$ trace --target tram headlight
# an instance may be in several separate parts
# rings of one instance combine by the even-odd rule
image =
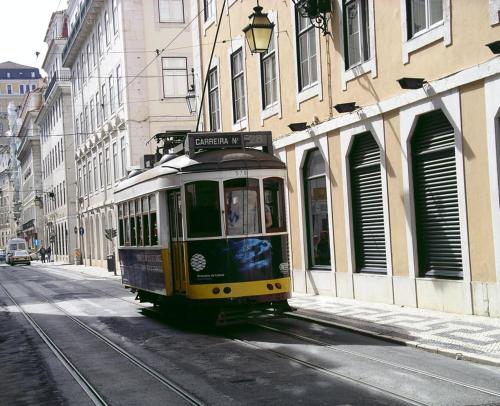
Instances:
[[[212,291],[214,295],[215,294],[219,294],[220,292],[220,288],[216,287],[214,287]]]
[[[281,283],[277,282],[276,284],[275,282],[275,287],[278,289],[282,289],[282,287]]]
[[[223,291],[225,294],[229,294],[231,292],[231,288],[229,287],[224,287]]]
[[[270,282],[269,284],[268,282],[267,287],[269,290],[273,290],[274,288],[274,287]]]

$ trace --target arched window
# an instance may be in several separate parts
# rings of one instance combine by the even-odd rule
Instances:
[[[308,153],[304,168],[305,201],[306,205],[307,221],[307,236],[309,260],[309,267],[313,268],[330,267],[331,263],[330,258],[329,230],[328,221],[327,191],[326,185],[325,162],[319,150],[313,150]]]
[[[349,155],[352,210],[353,233],[355,256],[355,272],[386,273],[387,269],[382,186],[379,146],[370,132],[356,135]]]
[[[418,254],[419,276],[425,276],[455,278],[463,279],[463,270],[461,246],[460,224],[455,156],[455,136],[453,127],[440,109],[419,117],[411,142],[413,173],[413,188]]]

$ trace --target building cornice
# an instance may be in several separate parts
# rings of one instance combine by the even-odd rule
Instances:
[[[279,150],[288,146],[306,141],[321,135],[371,118],[432,97],[446,92],[452,89],[483,79],[494,76],[500,73],[500,57],[493,57],[492,59],[457,72],[440,79],[428,82],[423,88],[392,97],[375,104],[365,106],[352,113],[331,119],[310,128],[306,130],[290,134],[274,141],[274,149]]]

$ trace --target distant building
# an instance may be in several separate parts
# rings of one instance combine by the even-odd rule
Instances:
[[[9,61],[0,63],[0,244],[4,245],[9,238],[18,234],[20,210],[19,190],[20,186],[19,167],[16,157],[19,140],[15,138],[18,128],[18,113],[26,93],[36,88],[41,81],[41,76],[38,68],[23,65]],[[12,138],[2,138],[9,134]]]
[[[42,90],[38,88],[26,94],[25,99],[19,112],[19,117],[21,123],[17,133],[18,143],[16,154],[20,169],[19,174],[19,182],[20,186],[19,195],[19,222],[17,234],[25,239],[30,249],[39,249],[41,244],[45,241],[43,210],[42,206],[43,202],[42,198],[43,194],[42,186],[40,144],[39,130],[35,124],[35,120],[39,112],[42,105]]]
[[[9,130],[7,115],[7,110],[9,102],[13,102],[16,107],[20,106],[26,93],[36,88],[41,76],[38,68],[22,65],[9,61],[0,63],[0,135],[4,135],[5,132]]]
[[[68,5],[69,38],[62,53],[62,66],[71,68],[76,161],[79,205],[79,228],[82,232],[79,243],[86,264],[105,266],[106,256],[112,253],[116,243],[106,239],[106,230],[117,230],[117,222],[114,212],[114,189],[116,184],[127,177],[130,171],[145,166],[145,155],[153,156],[157,145],[147,144],[154,134],[168,130],[193,129],[195,117],[190,114],[185,98],[192,79],[189,73],[192,66],[192,35],[188,25],[193,16],[188,2],[120,0],[86,1],[69,0]]]

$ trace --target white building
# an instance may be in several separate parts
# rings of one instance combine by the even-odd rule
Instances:
[[[35,120],[39,112],[42,105],[42,89],[36,89],[26,94],[24,101],[19,112],[19,116],[21,123],[17,136],[19,140],[16,155],[19,162],[20,168],[19,178],[20,182],[19,201],[21,202],[20,206],[19,227],[19,235],[26,239],[28,247],[32,249],[39,249],[41,244],[45,239],[44,235],[42,201],[40,149],[40,141],[39,130],[35,124]]]
[[[62,67],[62,52],[67,41],[68,33],[65,11],[58,11],[53,14],[49,23],[45,38],[48,48],[42,67],[48,73],[48,83],[44,91],[44,105],[37,119],[37,123],[41,130],[41,139],[43,206],[45,219],[44,224],[46,238],[45,246],[51,246],[53,258],[57,261],[73,262],[74,251],[77,246],[77,236],[74,230],[77,226],[76,211],[76,183],[74,159],[74,129],[73,125],[70,69]]]
[[[193,78],[189,75],[192,65],[191,11],[188,3],[177,0],[142,1],[138,0],[69,0],[68,5],[69,37],[62,54],[62,66],[71,68],[75,139],[75,153],[79,202],[78,207],[79,227],[83,233],[79,242],[85,263],[105,267],[106,256],[114,252],[114,242],[105,239],[105,230],[117,230],[113,205],[114,186],[133,169],[144,167],[144,156],[156,153],[155,143],[146,144],[154,134],[169,130],[194,128],[194,117],[189,113],[185,98]]]

